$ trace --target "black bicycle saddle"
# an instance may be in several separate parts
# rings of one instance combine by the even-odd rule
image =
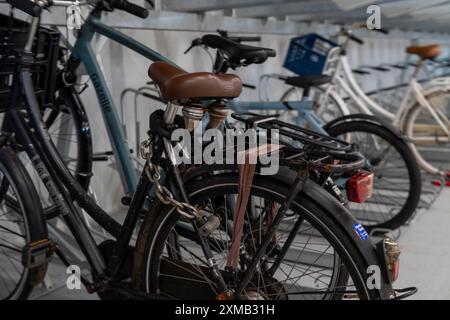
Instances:
[[[276,51],[272,49],[253,46],[246,45],[238,43],[226,38],[216,35],[210,34],[202,37],[203,44],[211,48],[221,50],[225,55],[225,57],[232,67],[243,66],[256,63],[257,64],[262,63],[267,60],[268,57],[276,57]]]
[[[304,75],[306,76],[301,76],[287,77],[285,81],[286,84],[303,88],[307,88],[316,86],[320,86],[327,83],[331,82],[332,78],[331,76],[327,75],[307,75],[309,76]]]

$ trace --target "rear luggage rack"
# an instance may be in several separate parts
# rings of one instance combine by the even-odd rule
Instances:
[[[335,173],[340,174],[357,170],[365,167],[365,159],[360,153],[356,152],[356,148],[354,145],[341,140],[284,122],[277,119],[277,115],[258,115],[248,112],[243,113],[235,113],[231,115],[234,119],[245,123],[247,128],[260,128],[268,131],[268,139],[271,137],[270,130],[278,130],[280,138],[280,143],[285,147],[281,149],[280,164],[299,170],[305,169],[327,173]],[[287,138],[292,141],[286,141]]]

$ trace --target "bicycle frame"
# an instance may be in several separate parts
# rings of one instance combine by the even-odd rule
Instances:
[[[132,162],[129,147],[122,129],[121,122],[118,115],[116,106],[113,100],[105,78],[99,65],[94,51],[91,45],[92,39],[96,33],[100,34],[112,40],[153,61],[163,61],[175,65],[177,65],[158,53],[124,34],[100,22],[101,12],[94,10],[87,19],[80,32],[80,36],[75,43],[70,59],[74,61],[77,67],[81,61],[83,63],[93,83],[101,108],[102,113],[107,131],[117,162],[117,168],[126,194],[134,193],[138,179],[137,174]]]
[[[429,82],[428,88],[424,88],[417,80],[415,75],[411,78],[405,94],[399,107],[395,114],[388,111],[381,106],[372,99],[366,95],[357,82],[352,72],[348,59],[345,55],[341,55],[336,69],[333,75],[333,80],[331,86],[336,87],[328,93],[337,95],[337,91],[341,89],[346,93],[351,100],[355,102],[361,112],[372,115],[374,112],[383,116],[393,122],[394,126],[402,128],[404,123],[404,119],[408,111],[412,106],[414,102],[417,102],[426,110],[427,110],[443,131],[450,137],[450,133],[444,122],[443,116],[434,110],[430,104],[426,99],[426,95],[430,93],[435,87],[444,88],[450,88],[450,78],[440,77]],[[411,97],[414,97],[414,101],[410,103]]]
[[[5,112],[8,120],[3,122],[3,130],[14,133],[27,153],[54,203],[91,267],[94,283],[90,282],[82,276],[81,280],[90,292],[113,285],[125,260],[133,232],[136,227],[141,210],[145,204],[151,182],[147,175],[149,163],[146,162],[134,192],[123,224],[118,223],[99,207],[72,175],[62,160],[41,118],[41,110],[35,95],[30,69],[34,62],[31,47],[39,22],[39,17],[33,17],[27,45],[17,64],[10,93],[10,102]],[[120,42],[149,58],[163,60],[163,57],[129,38],[101,24],[92,27],[97,21],[94,14],[90,23],[85,26],[89,32],[83,34],[85,41],[80,43],[77,50],[85,50],[85,65],[91,75],[98,79],[94,82],[102,108],[105,120],[109,122],[109,130],[117,151],[122,153],[118,160],[123,162],[123,177],[132,180],[132,167],[127,167],[126,156],[123,148],[127,146],[118,125],[117,113],[113,108],[111,97],[89,44],[95,30],[111,37],[118,37]],[[180,198],[187,204],[189,201],[181,175],[173,158],[174,152],[171,141],[156,132],[155,136],[160,138],[159,148],[171,161],[161,164],[170,187],[175,187],[175,197]],[[106,263],[99,247],[93,237],[79,207],[85,210],[89,216],[108,232],[116,238],[111,259]],[[209,266],[213,269],[220,290],[226,290],[225,283],[212,256],[211,247],[200,234],[196,239],[199,240]],[[163,123],[168,124],[173,122],[179,106],[169,102],[163,114]],[[56,250],[64,264],[70,264],[60,249]],[[25,113],[18,110],[22,99],[25,103]],[[156,294],[144,294],[146,298],[161,298]],[[126,292],[131,291],[124,288],[117,288]],[[193,226],[196,231],[197,227],[193,219]],[[140,296],[143,293],[134,293]]]
[[[30,69],[33,62],[31,50],[31,45],[27,45],[17,65],[13,79],[10,96],[10,102],[5,112],[5,118],[2,129],[6,132],[14,132],[37,171],[55,205],[90,265],[94,276],[99,276],[101,280],[107,277],[114,278],[122,265],[132,234],[137,222],[140,210],[144,204],[150,183],[144,170],[139,180],[123,225],[119,223],[95,203],[77,182],[65,165],[52,141],[40,116],[40,108],[35,95]],[[103,228],[117,239],[112,260],[107,265],[86,223],[79,207],[83,209]],[[33,39],[39,23],[39,17],[32,17],[29,39]],[[116,115],[111,106],[109,113],[105,112],[105,119],[112,119],[110,128],[114,129],[114,120]],[[98,65],[91,62],[89,68],[93,74],[97,72],[98,79],[104,80],[99,72]],[[21,99],[24,103],[26,112],[25,115],[19,108]],[[92,53],[91,47],[87,45],[82,47],[88,52]],[[120,139],[121,135],[116,133],[115,138]],[[166,112],[170,112],[173,108],[169,106]],[[106,97],[102,104],[106,107]],[[102,93],[110,97],[109,92]],[[140,46],[135,45],[138,51]],[[85,57],[91,57],[88,53]],[[155,53],[153,57],[158,58]],[[79,206],[74,204],[75,200]]]
[[[120,224],[103,211],[77,182],[65,165],[46,130],[45,125],[40,118],[40,109],[34,91],[30,68],[33,60],[23,60],[18,63],[13,81],[8,107],[5,111],[7,120],[4,121],[2,131],[7,132],[14,132],[34,166],[70,231],[92,268],[92,273],[96,282],[92,284],[82,276],[81,280],[90,292],[100,289],[106,284],[113,285],[125,259],[133,232],[136,226],[141,208],[143,208],[151,183],[146,174],[147,164],[146,163],[133,196],[124,223]],[[107,264],[104,259],[99,247],[92,236],[79,208],[74,201],[95,221],[103,228],[116,238],[111,259]],[[165,171],[169,175],[170,181],[178,185],[178,190],[183,197],[185,192],[177,170],[162,164]],[[178,106],[169,104],[164,114],[165,123],[172,122]],[[170,157],[173,152],[171,145],[163,137],[165,153]],[[22,99],[25,103],[25,113],[17,107]],[[62,251],[57,251],[64,263],[69,264]],[[162,298],[152,294],[145,294],[145,298]],[[28,58],[24,53],[24,59]]]
[[[299,112],[296,119],[296,125],[302,127],[306,123],[314,130],[319,133],[323,134],[328,135],[326,131],[323,128],[324,124],[322,120],[315,115],[312,109],[312,102],[309,98],[305,97],[302,101],[291,101],[287,102],[271,101],[267,102],[251,101],[241,101],[238,99],[234,99],[230,102],[230,106],[233,110],[237,112],[241,112],[253,110],[266,111],[278,111],[276,110],[285,111],[286,109],[291,110],[295,110]]]
[[[231,100],[229,104],[230,108],[237,112],[244,112],[253,110],[266,111],[274,111],[281,110],[279,111],[291,110],[295,110],[299,113],[296,118],[296,126],[303,127],[307,124],[311,130],[315,131],[321,134],[328,135],[328,133],[324,128],[325,124],[314,112],[312,108],[312,102],[309,97],[303,97],[303,101],[291,101],[287,102],[273,101],[267,101],[263,102],[257,101],[241,101],[238,99]],[[345,185],[346,179],[338,178],[335,181],[336,184],[341,186]],[[370,169],[370,165],[366,162],[366,169]]]

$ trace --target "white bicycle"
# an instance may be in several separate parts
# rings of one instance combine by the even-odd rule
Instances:
[[[439,45],[418,46],[408,47],[406,51],[419,57],[414,72],[398,109],[391,112],[369,97],[358,84],[352,71],[346,52],[350,40],[361,44],[365,42],[352,34],[352,29],[362,26],[356,25],[349,28],[342,28],[338,35],[343,36],[344,40],[339,46],[330,50],[324,73],[331,75],[333,80],[328,84],[316,89],[314,94],[317,107],[317,115],[327,120],[331,117],[335,118],[342,116],[350,115],[349,100],[358,112],[370,115],[377,114],[387,119],[404,134],[420,166],[428,173],[442,176],[448,181],[450,177],[449,172],[435,166],[422,151],[429,151],[431,147],[450,145],[450,77],[439,77],[431,80],[422,85],[418,81],[417,77],[424,63],[439,56],[441,49]],[[280,99],[284,101],[298,100],[298,88],[293,87],[286,91]],[[349,98],[344,101],[343,96]]]

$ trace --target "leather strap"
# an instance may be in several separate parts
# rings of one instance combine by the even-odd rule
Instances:
[[[275,144],[266,144],[259,147],[243,151],[238,153],[238,163],[243,163],[238,165],[239,171],[239,185],[237,201],[234,213],[233,236],[227,259],[227,267],[234,269],[237,269],[239,262],[239,256],[240,248],[243,232],[243,227],[246,209],[248,204],[251,188],[256,168],[256,161],[249,161],[256,158],[255,156],[267,155],[271,152],[277,151],[283,147],[283,146]]]

